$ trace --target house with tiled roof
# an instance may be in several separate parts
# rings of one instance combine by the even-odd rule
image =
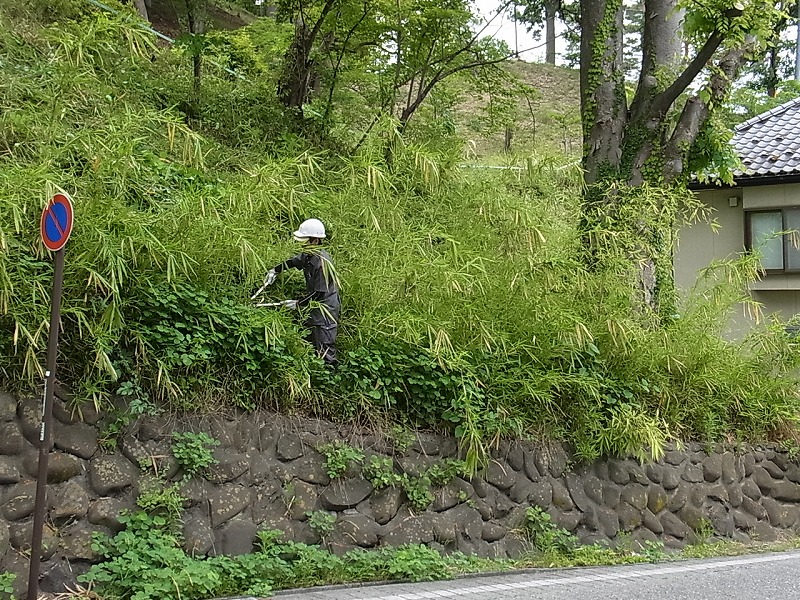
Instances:
[[[735,174],[733,186],[718,186],[713,183],[692,185],[701,200],[712,209],[709,221],[682,228],[679,232],[674,264],[676,283],[680,289],[688,290],[693,287],[700,272],[715,260],[731,258],[746,249],[758,248],[761,255],[762,277],[750,283],[750,292],[754,299],[763,305],[763,314],[777,314],[785,319],[800,313],[800,97],[759,115],[737,126],[731,142],[743,165]],[[741,334],[752,326],[751,318],[743,313],[732,326],[734,334]]]

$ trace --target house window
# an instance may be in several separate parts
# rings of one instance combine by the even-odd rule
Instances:
[[[788,208],[783,209],[764,211],[752,211],[746,213],[746,245],[748,249],[759,249],[761,256],[761,264],[763,269],[768,272],[777,272],[800,271],[800,208]],[[784,235],[776,235],[782,231],[791,232]]]

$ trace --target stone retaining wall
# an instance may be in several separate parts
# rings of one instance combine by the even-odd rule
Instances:
[[[458,453],[454,439],[420,434],[400,453],[390,437],[364,433],[318,421],[296,420],[265,413],[228,417],[140,419],[114,439],[100,440],[110,421],[87,407],[79,418],[58,399],[55,408],[54,451],[50,458],[48,503],[49,513],[44,539],[41,589],[58,593],[97,559],[90,546],[93,532],[113,533],[122,529],[117,516],[125,509],[133,509],[141,483],[153,474],[176,481],[183,476],[171,450],[173,431],[205,431],[221,442],[214,452],[217,462],[206,474],[183,485],[185,548],[198,555],[250,553],[258,529],[278,529],[297,542],[320,543],[318,533],[309,523],[307,513],[321,509],[336,514],[336,522],[324,541],[335,551],[422,542],[446,552],[454,550],[494,557],[517,556],[527,548],[518,531],[528,507],[542,506],[555,522],[585,542],[644,544],[654,540],[676,549],[695,539],[696,531],[712,526],[719,535],[742,541],[775,539],[783,530],[800,530],[800,466],[786,452],[774,447],[735,452],[715,447],[710,454],[696,444],[668,451],[661,462],[643,465],[631,460],[612,460],[576,466],[561,446],[538,447],[524,443],[503,443],[481,477],[455,479],[434,491],[434,500],[425,511],[412,511],[403,491],[393,487],[375,490],[355,465],[333,483],[325,470],[325,458],[317,449],[325,442],[340,439],[371,454],[393,458],[395,472],[414,476]],[[0,392],[0,571],[17,572],[17,594],[24,595],[34,502],[40,405],[38,399],[20,400]]]

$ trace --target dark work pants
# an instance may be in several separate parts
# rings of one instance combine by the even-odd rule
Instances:
[[[335,345],[337,334],[338,325],[326,325],[324,326],[309,324],[310,334],[308,339],[314,347],[319,357],[322,358],[326,365],[335,368],[338,364]]]

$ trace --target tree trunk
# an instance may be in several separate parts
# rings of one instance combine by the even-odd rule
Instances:
[[[204,32],[204,23],[202,7],[203,0],[186,0],[187,16],[188,20],[189,32],[194,36],[201,36]],[[192,55],[194,88],[196,99],[199,98],[202,74],[202,49],[195,38],[193,41],[193,50]]]
[[[509,126],[507,126],[504,131],[504,149],[503,147],[505,153],[510,153],[512,148],[513,133],[513,129]]]
[[[795,60],[795,80],[800,82],[800,2],[798,2],[796,16],[797,16],[796,23],[797,28],[796,37]]]
[[[583,120],[585,180],[587,184],[583,207],[582,224],[587,263],[593,267],[603,260],[606,250],[625,239],[626,258],[635,270],[640,294],[638,305],[654,314],[673,314],[672,217],[667,205],[652,197],[646,201],[628,191],[647,184],[666,185],[683,173],[684,159],[710,113],[706,102],[698,102],[707,110],[693,112],[670,138],[668,113],[680,96],[710,62],[725,36],[714,30],[702,47],[671,83],[665,83],[663,74],[675,71],[681,66],[682,41],[680,34],[683,12],[676,9],[676,0],[646,0],[642,36],[642,66],[636,92],[628,111],[623,74],[623,0],[584,0],[581,4],[581,107]],[[637,202],[632,212],[630,202]],[[723,72],[729,68],[720,64]]]
[[[295,22],[295,34],[286,56],[281,79],[278,88],[278,96],[284,106],[293,109],[300,109],[308,101],[311,91],[318,86],[319,80],[316,62],[312,56],[314,47],[324,21],[336,3],[336,0],[326,0],[320,15],[311,29],[302,14],[298,16]]]
[[[619,169],[622,147],[622,137],[626,119],[627,105],[623,67],[622,20],[622,0],[584,0],[581,4],[581,73],[580,82],[584,148],[583,164],[585,171],[585,180],[588,185],[595,184],[611,171],[615,172]]]
[[[545,15],[546,51],[545,61],[549,64],[555,64],[556,52],[556,36],[555,27],[556,13],[558,8],[559,0],[546,0],[545,5]]]
[[[768,57],[768,70],[766,83],[767,93],[769,97],[774,98],[777,94],[777,87],[779,83],[778,70],[778,64],[779,58],[778,51],[775,45],[770,47]]]
[[[147,6],[144,0],[133,0],[133,4],[139,14],[144,20],[149,21]]]

